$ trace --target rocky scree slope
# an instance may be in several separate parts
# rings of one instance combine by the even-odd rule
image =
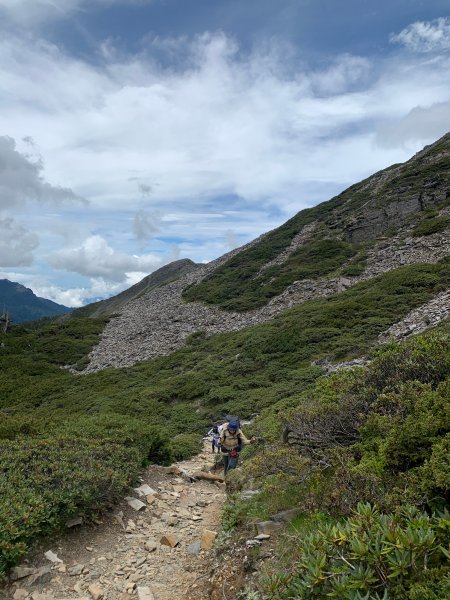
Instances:
[[[286,309],[306,301],[338,293],[357,283],[404,265],[415,263],[433,263],[450,256],[450,133],[426,148],[404,164],[392,166],[353,186],[338,196],[313,208],[302,211],[282,226],[206,265],[190,265],[181,276],[164,285],[157,285],[120,306],[120,315],[111,319],[90,356],[90,363],[84,372],[93,372],[109,367],[124,367],[171,352],[183,346],[189,336],[199,331],[209,334],[233,331],[269,321]],[[407,318],[407,328],[391,329],[389,335],[400,337],[436,324],[450,313],[450,294],[447,290],[432,305],[432,319],[428,315],[427,308]],[[243,311],[242,304],[235,303],[239,310],[231,310],[236,299],[247,298],[252,309]],[[333,261],[334,254],[340,252],[340,262]],[[307,262],[312,276],[302,269]],[[419,330],[414,326],[418,318],[421,324]],[[150,278],[158,278],[161,274],[157,271]]]
[[[191,272],[201,266],[188,259],[181,259],[164,266],[159,269],[128,289],[115,296],[105,300],[90,304],[82,308],[73,311],[73,316],[80,317],[88,316],[93,318],[120,312],[123,306],[132,300],[139,298],[145,294],[147,294],[156,288],[167,284]]]

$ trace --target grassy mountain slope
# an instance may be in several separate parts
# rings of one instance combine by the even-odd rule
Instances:
[[[349,188],[331,200],[300,212],[283,225],[267,234],[256,244],[233,257],[200,283],[186,290],[185,295],[186,300],[199,300],[231,310],[245,311],[263,305],[295,281],[307,278],[317,278],[332,272],[373,243],[377,236],[394,234],[404,227],[410,232],[423,221],[430,217],[430,212],[447,204],[450,196],[450,133],[436,143],[426,148],[404,164],[390,167]],[[316,227],[309,239],[291,254],[281,265],[265,268],[266,264],[288,248],[295,236],[312,223]],[[433,213],[435,230],[450,227],[449,218],[440,218]]]
[[[69,313],[71,309],[47,299],[41,298],[37,296],[29,289],[17,283],[4,279],[0,281],[0,311],[5,310],[9,315],[10,320],[14,323],[19,323],[36,320],[46,317],[50,317]]]

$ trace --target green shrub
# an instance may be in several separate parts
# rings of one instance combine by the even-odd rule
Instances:
[[[295,598],[329,598],[363,600],[417,598],[417,590],[421,588],[433,592],[437,580],[429,582],[428,573],[430,568],[435,575],[438,570],[443,577],[448,572],[444,567],[446,559],[444,551],[450,540],[447,517],[430,517],[413,507],[405,506],[395,514],[382,514],[368,504],[359,504],[353,516],[335,524],[320,523],[315,531],[305,534],[301,531],[297,541],[296,558],[290,573],[280,578],[277,573],[264,583],[265,598],[280,600]],[[277,578],[278,589],[273,592],[273,577]]]
[[[105,442],[119,444],[127,448],[132,448],[137,450],[141,459],[141,464],[146,465],[150,463],[169,464],[172,458],[171,448],[166,430],[162,426],[149,425],[139,419],[129,416],[124,420],[121,415],[107,413],[93,416],[79,416],[75,419],[71,419],[61,424],[54,424],[53,433],[60,435],[66,435],[72,438],[81,438],[85,440],[101,440]]]
[[[298,398],[298,405],[284,411],[281,415],[286,425],[286,437],[293,437],[301,454],[308,457],[317,468],[304,485],[302,505],[305,509],[315,508],[339,514],[345,514],[360,501],[371,501],[390,510],[406,500],[423,507],[442,507],[449,499],[450,490],[449,479],[450,466],[446,452],[450,427],[450,347],[447,333],[443,331],[423,335],[402,344],[391,344],[375,353],[375,357],[368,367],[339,372],[329,377],[318,380],[315,386]]]
[[[250,505],[247,501],[242,499],[237,495],[230,494],[227,498],[227,501],[223,508],[221,519],[222,530],[226,532],[233,532],[238,526],[242,524],[247,516]]]
[[[63,437],[49,438],[37,440],[17,439],[13,442],[0,440],[0,463],[1,467],[0,492],[0,577],[25,554],[31,541],[36,537],[62,526],[64,522],[75,515],[88,516],[113,504],[137,475],[141,462],[137,450],[109,442],[85,440],[80,445],[80,440]]]
[[[172,454],[175,460],[180,461],[188,459],[200,452],[202,448],[202,438],[196,434],[179,434],[171,439],[170,446]]]
[[[415,227],[412,233],[414,237],[426,236],[443,231],[450,227],[450,218],[445,216],[441,217],[429,218],[423,221]]]
[[[21,435],[35,435],[39,430],[39,426],[35,419],[28,415],[24,416],[18,415],[12,416],[6,415],[1,415],[0,430],[0,440],[3,439],[12,440]]]
[[[255,261],[249,269],[248,273],[240,266],[238,278],[234,268],[229,269],[227,264],[219,268],[208,278],[198,284],[187,289],[184,295],[187,300],[200,300],[212,304],[220,304],[225,308],[232,310],[243,311],[255,308],[266,304],[269,299],[281,293],[284,289],[295,281],[306,279],[316,279],[334,271],[338,268],[357,252],[356,246],[343,241],[327,237],[326,238],[309,241],[290,254],[282,264],[264,269],[258,273],[259,261]],[[231,258],[230,265],[235,263]],[[239,262],[242,257],[235,259]]]
[[[352,277],[360,275],[364,272],[367,264],[368,255],[366,251],[361,251],[344,266],[341,271],[341,275],[348,276]]]

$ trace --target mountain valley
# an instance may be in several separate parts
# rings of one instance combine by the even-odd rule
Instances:
[[[197,597],[218,600],[227,580],[233,581],[227,600],[284,600],[290,598],[348,598],[352,600],[442,600],[449,590],[448,544],[450,360],[450,133],[405,163],[384,169],[329,201],[300,212],[282,226],[204,266],[185,259],[169,264],[118,296],[43,322],[15,325],[1,333],[0,432],[0,571],[5,577],[16,564],[21,565],[70,520],[82,519],[87,530],[103,515],[115,515],[124,497],[132,495],[144,467],[148,476],[176,461],[187,461],[202,451],[202,439],[212,423],[221,423],[229,413],[249,421],[244,430],[258,440],[241,451],[240,468],[226,476],[227,499],[219,498],[221,520],[214,548],[205,549],[193,568],[186,541],[171,553],[189,568],[186,582],[205,577],[202,561],[210,569],[197,590]],[[156,555],[141,552],[139,569],[131,559],[124,574],[100,573],[108,585],[83,571],[69,580],[79,587],[60,589],[61,599],[95,597],[89,586],[98,584],[105,600],[163,598],[152,557],[167,551],[157,542]],[[48,580],[32,584],[28,574],[18,583],[5,580],[4,597],[25,588],[21,598],[54,599]],[[169,517],[147,497],[141,525],[162,533]],[[137,569],[147,596],[130,583]],[[214,457],[202,453],[203,471],[214,467]],[[175,486],[160,501],[179,500]]]

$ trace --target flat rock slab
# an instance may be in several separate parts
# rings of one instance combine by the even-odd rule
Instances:
[[[50,567],[41,567],[33,574],[28,577],[26,581],[28,586],[31,586],[41,584],[45,584],[49,582],[52,578],[52,573]]]
[[[138,600],[155,600],[155,597],[150,588],[147,586],[139,587],[138,585],[137,590]]]
[[[126,497],[125,499],[128,505],[132,508],[137,511],[140,511],[146,508],[146,504],[143,502],[135,498],[131,497]]]
[[[283,523],[279,522],[271,521],[263,521],[265,522],[260,522],[256,524],[257,530],[258,530],[258,534],[267,534],[269,535],[274,532],[282,528],[283,528]]]
[[[201,548],[201,541],[197,541],[192,543],[187,546],[187,552],[192,555],[197,556],[199,556]]]
[[[204,550],[208,550],[212,549],[215,540],[217,536],[217,532],[204,529],[202,533],[201,542],[201,549]]]
[[[272,516],[271,515],[271,520],[278,522],[282,522],[286,523],[290,521],[296,517],[301,511],[297,508],[293,508],[295,509],[291,509],[280,512]]]
[[[10,577],[11,581],[16,581],[36,573],[37,569],[36,568],[24,567],[16,567],[11,570]]]
[[[147,484],[143,484],[137,488],[134,488],[134,490],[138,495],[140,497],[145,496],[154,495],[158,492],[152,488]]]

